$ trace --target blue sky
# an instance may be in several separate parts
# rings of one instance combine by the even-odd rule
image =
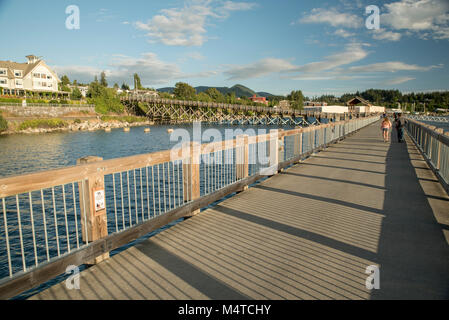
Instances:
[[[128,1],[106,1],[46,0],[38,2],[25,0],[0,0],[0,30],[2,30],[0,60],[25,61],[25,55],[32,54],[40,56],[61,75],[67,74],[71,80],[89,82],[102,71],[106,72],[109,83],[132,83],[132,74],[138,72],[145,86],[157,88],[173,85],[180,80],[195,86],[230,86],[239,83],[258,91],[265,91],[275,94],[286,94],[299,88],[307,96],[326,94],[339,95],[369,88],[398,89],[404,92],[417,91],[449,90],[449,0],[411,0],[389,1],[360,0],[304,1],[293,0],[237,1],[208,0]],[[364,9],[369,5],[376,5],[380,10],[380,30],[370,30],[364,25],[368,16]],[[72,30],[66,29],[66,7],[74,4],[80,9],[80,29]]]

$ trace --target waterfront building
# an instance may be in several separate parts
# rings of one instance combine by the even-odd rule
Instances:
[[[44,97],[55,98],[68,97],[69,93],[65,92],[59,91],[59,84],[60,80],[57,75],[45,62],[45,61],[34,55],[28,55],[26,63],[20,63],[9,61],[0,61],[0,95],[10,95],[24,97]]]
[[[268,102],[265,97],[257,97],[255,93],[253,96],[249,98],[252,101],[258,103],[264,103],[262,104],[268,105]]]
[[[349,109],[349,112],[366,113],[381,113],[385,112],[385,108],[381,106],[376,106],[371,103],[368,101],[360,97],[356,96],[356,97],[352,99],[347,102],[347,105]]]
[[[348,113],[348,107],[346,106],[336,106],[338,105],[330,106],[325,105],[327,106],[317,105],[319,106],[304,106],[304,111],[311,112],[328,113],[332,113],[341,114]]]
[[[325,106],[329,105],[325,102],[308,101],[307,101],[304,104],[304,106],[313,106],[311,107],[318,106]]]

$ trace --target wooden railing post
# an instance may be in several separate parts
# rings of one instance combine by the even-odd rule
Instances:
[[[200,165],[201,145],[196,142],[191,142],[189,146],[189,156],[183,160],[183,189],[184,201],[187,202],[200,198]],[[191,215],[196,215],[201,210],[196,210],[191,213]]]
[[[261,174],[271,176],[277,173],[278,172],[279,156],[279,137],[278,130],[274,129],[275,130],[270,130],[268,153],[268,168],[261,170]]]
[[[298,156],[302,154],[302,142],[303,134],[302,129],[301,132],[295,135],[294,138],[294,156]],[[301,127],[295,127],[295,129],[301,129],[303,128]]]
[[[237,180],[243,179],[249,176],[249,139],[248,135],[238,135],[236,138],[236,176]],[[249,187],[245,185],[241,191],[245,190]]]
[[[279,153],[278,158],[279,156],[279,162],[283,162],[285,159],[285,142],[284,131],[283,129],[279,129],[278,132],[278,142],[279,148],[278,146]],[[282,168],[278,170],[278,172],[282,172],[283,170]]]
[[[438,170],[440,169],[441,151],[441,146],[442,144],[440,140],[439,139],[437,140],[438,146],[438,156],[436,165],[436,169]],[[442,128],[439,128],[435,129],[436,132],[442,135],[443,133],[444,135],[444,129]]]
[[[84,242],[91,242],[106,237],[108,234],[106,208],[105,194],[104,175],[101,169],[96,172],[96,173],[89,176],[83,181],[79,183],[81,218],[82,238]],[[104,158],[92,156],[77,159],[77,165],[79,165],[102,161]],[[109,253],[104,253],[93,260],[85,262],[88,264],[97,264],[104,260],[109,258]]]

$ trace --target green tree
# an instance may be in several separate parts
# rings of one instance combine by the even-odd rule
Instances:
[[[214,102],[222,102],[224,101],[224,97],[222,93],[215,88],[208,88],[204,93],[208,95]]]
[[[98,80],[97,79],[90,83],[87,93],[87,97],[90,98],[96,98],[101,96],[104,95],[104,90],[105,88],[99,84]]]
[[[67,75],[63,75],[61,78],[61,82],[63,86],[66,86],[70,84],[70,81]]]
[[[102,73],[101,71],[100,80],[100,84],[104,87],[108,87],[108,84],[106,79],[106,75],[104,71]]]
[[[124,83],[122,83],[121,89],[124,90],[130,90],[130,88],[128,84]]]
[[[158,94],[160,98],[165,99],[171,99],[173,98],[171,94],[167,92],[159,92],[158,90]]]
[[[78,88],[74,88],[71,94],[71,99],[74,100],[80,100],[82,98],[82,94],[80,90]]]
[[[234,92],[229,92],[231,93],[227,93],[225,97],[226,103],[233,104],[235,104],[237,100],[236,96]]]
[[[116,83],[115,82],[113,88],[117,90],[118,88],[119,90],[119,85]]]
[[[70,81],[68,77],[66,76],[68,75],[63,75],[61,78],[61,91],[69,92],[71,91],[69,87],[67,86],[70,85]]]
[[[185,100],[192,100],[196,99],[196,92],[195,88],[191,87],[189,84],[181,82],[177,82],[175,86],[173,93],[174,94],[176,99]]]
[[[95,111],[102,114],[106,114],[111,112],[116,113],[123,113],[124,108],[116,94],[115,89],[111,88],[107,88],[101,85],[98,81],[93,81],[89,86],[88,93],[87,91],[88,102],[95,105]]]
[[[288,95],[287,99],[290,100],[291,107],[294,109],[302,109],[303,107],[304,97],[301,90],[294,90]]]
[[[141,83],[141,80],[137,73],[135,73],[133,77],[134,77],[134,89],[141,90],[143,89],[143,87]]]
[[[202,92],[197,95],[197,97],[198,101],[207,102],[211,102],[213,101],[211,97],[207,94],[204,92]]]

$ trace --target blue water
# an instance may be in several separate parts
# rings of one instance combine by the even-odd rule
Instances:
[[[20,134],[0,136],[0,178],[15,175],[75,165],[77,159],[87,156],[98,156],[107,159],[116,158],[167,150],[178,143],[170,141],[170,134],[167,133],[167,129],[171,128],[175,129],[180,128],[185,129],[192,135],[193,125],[159,125],[151,126],[151,133],[144,133],[144,127],[132,127],[128,133],[123,132],[123,129],[114,129],[108,133],[103,131],[87,132],[58,132],[42,134]],[[225,130],[233,130],[239,128],[243,130],[254,129],[256,133],[266,133],[270,128],[275,130],[276,126],[246,126],[208,125],[202,124],[202,131],[213,128],[218,130],[224,136]],[[293,127],[282,126],[285,131]],[[211,140],[203,140],[204,143]],[[252,134],[247,130],[245,133]]]
[[[108,159],[148,153],[169,149],[179,142],[170,140],[170,135],[166,129],[185,129],[192,137],[193,125],[180,125],[176,126],[162,125],[151,126],[151,133],[144,133],[144,127],[133,127],[127,134],[121,129],[114,129],[108,133],[103,131],[87,132],[66,132],[39,134],[20,134],[5,136],[0,136],[0,178],[39,171],[75,165],[78,158],[91,155],[98,156]],[[73,192],[79,193],[77,184],[69,185],[65,189],[68,212],[68,217],[64,216],[61,187],[55,188],[57,202],[56,209],[57,213],[56,222],[57,228],[51,226],[52,219],[51,202],[51,190],[44,190],[43,194],[47,218],[49,239],[55,239],[55,233],[59,233],[59,241],[61,253],[65,253],[67,244],[73,248],[76,244],[77,238],[75,234],[75,220],[79,218],[79,203],[72,196]],[[6,199],[11,247],[14,272],[21,270],[22,266],[20,247],[18,240],[17,213],[15,198],[11,197]],[[33,192],[32,195],[39,261],[45,261],[45,250],[43,234],[42,209],[39,192]],[[28,268],[34,265],[34,252],[29,207],[23,206],[21,210],[26,262]],[[264,134],[277,126],[250,126],[206,125],[202,124],[202,134],[208,129],[215,129],[215,133],[220,132],[224,139],[226,131],[229,139],[231,130],[242,129],[235,134],[241,134],[241,130],[245,130],[245,134]],[[3,216],[0,216],[0,279],[8,275],[8,267],[4,237]],[[138,193],[128,208],[126,202],[124,208],[118,208],[119,216],[121,211],[128,213],[138,211],[139,207],[145,209],[146,204],[141,205],[141,198]],[[19,296],[20,299],[25,298],[64,279],[62,276],[41,286],[33,291]],[[177,223],[176,221],[122,248],[111,253],[114,254]],[[110,233],[115,231],[115,226],[109,222],[114,220],[113,211],[108,209],[108,228]],[[105,180],[106,186],[106,193],[110,195],[113,184],[110,176]],[[56,246],[53,240],[49,240],[51,257],[56,255]],[[69,220],[69,238],[65,238],[65,219]],[[19,202],[29,203],[28,195],[19,195]],[[146,172],[137,172],[137,186],[141,177],[146,180]],[[109,195],[106,199],[108,208],[113,209],[113,199]],[[125,225],[130,221],[134,223],[134,216],[126,215]],[[76,207],[78,218],[74,212],[72,203],[78,203]],[[133,174],[130,178],[131,191],[133,189]],[[202,142],[210,142],[209,138],[203,136]],[[282,126],[285,131],[293,127]],[[116,182],[117,191],[120,185]],[[149,208],[154,205],[150,201]]]
[[[430,125],[435,126],[438,128],[442,128],[445,132],[449,132],[449,122],[435,122],[431,121],[419,120],[422,122]],[[449,119],[449,116],[446,116],[444,117]]]

